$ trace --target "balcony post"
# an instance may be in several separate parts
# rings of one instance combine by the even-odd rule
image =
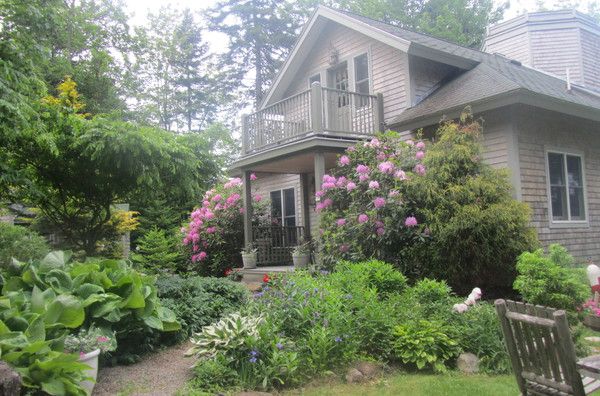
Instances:
[[[310,98],[311,102],[311,109],[312,131],[315,133],[319,133],[323,132],[323,105],[322,94],[323,96],[322,88],[320,82],[313,82],[311,86]]]
[[[383,96],[380,92],[376,94],[377,98],[377,105],[375,111],[375,127],[377,132],[384,132],[385,128],[384,127],[384,113],[383,100]]]
[[[247,115],[243,114],[241,117],[241,127],[242,147],[242,154],[246,154],[248,149],[247,144]]]
[[[245,245],[251,244],[253,242],[252,227],[253,210],[252,203],[251,184],[251,180],[250,176],[252,172],[248,170],[243,170],[243,183],[244,195],[243,193],[244,211],[243,217],[244,221],[244,239]]]

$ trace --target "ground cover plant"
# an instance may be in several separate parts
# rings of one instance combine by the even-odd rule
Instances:
[[[322,212],[322,248],[324,264],[333,267],[340,259],[361,260],[376,258],[392,263],[413,279],[428,277],[446,279],[456,292],[467,293],[473,285],[478,285],[494,295],[510,292],[515,275],[514,264],[518,255],[539,246],[534,231],[529,224],[529,210],[527,205],[512,199],[507,173],[484,164],[480,142],[481,125],[466,114],[458,121],[441,123],[432,144],[421,141],[402,141],[399,135],[391,132],[350,148],[339,158],[337,168],[323,178],[321,189],[316,192],[318,203],[316,208]]]
[[[453,367],[454,360],[460,352],[472,352],[481,358],[483,371],[490,373],[506,373],[509,365],[493,306],[488,303],[479,303],[466,314],[453,311],[452,305],[463,299],[455,296],[445,282],[425,279],[412,286],[408,285],[405,277],[391,265],[378,261],[356,263],[341,262],[331,274],[327,271],[315,272],[299,271],[269,279],[261,291],[257,292],[247,306],[196,333],[192,338],[194,346],[189,352],[198,358],[195,368],[196,376],[190,386],[198,390],[218,392],[230,389],[260,389],[283,388],[301,384],[324,373],[339,370],[358,360],[374,360],[403,366],[408,370],[444,371]]]
[[[0,272],[2,289],[0,309],[0,331],[2,335],[0,346],[2,358],[10,364],[22,375],[24,386],[34,389],[40,389],[51,394],[84,394],[78,383],[83,377],[82,371],[85,367],[77,362],[78,355],[63,354],[65,337],[70,333],[93,326],[115,335],[117,343],[116,357],[142,353],[137,334],[142,330],[177,331],[180,327],[173,312],[161,305],[157,295],[153,277],[136,272],[124,261],[104,259],[89,259],[84,262],[70,262],[68,253],[56,251],[39,260],[35,260],[25,263],[14,261]]]
[[[44,237],[24,227],[0,222],[0,266],[7,266],[13,257],[21,261],[28,261],[31,259],[41,259],[48,253],[49,249],[48,244]]]

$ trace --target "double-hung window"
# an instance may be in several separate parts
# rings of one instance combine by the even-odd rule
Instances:
[[[294,188],[287,188],[289,189],[278,190],[270,192],[271,210],[271,219],[273,224],[284,226],[296,226],[295,199],[295,192]]]
[[[368,95],[370,91],[369,65],[367,53],[354,57],[354,71],[355,91],[360,94]],[[368,104],[368,99],[363,97],[360,98],[359,108]]]
[[[547,159],[549,183],[550,214],[552,222],[558,223],[563,222],[585,222],[587,218],[586,213],[584,179],[583,168],[583,158],[579,155],[561,152],[554,152],[552,151],[547,153]]]

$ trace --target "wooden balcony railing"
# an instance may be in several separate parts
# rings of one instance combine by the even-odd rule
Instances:
[[[244,155],[253,153],[312,135],[329,135],[341,137],[359,138],[369,136],[380,130],[383,119],[383,100],[382,95],[370,95],[321,87],[320,83],[313,83],[312,88],[275,103],[252,114],[243,117],[242,128],[242,143]]]
[[[257,248],[257,265],[288,265],[292,263],[292,249],[296,246],[304,239],[305,235],[304,227],[300,226],[261,226],[257,227],[253,227],[253,240]]]

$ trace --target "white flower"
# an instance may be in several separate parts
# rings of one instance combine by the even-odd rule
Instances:
[[[463,313],[467,311],[468,310],[468,306],[466,304],[462,303],[458,304],[454,304],[453,308],[453,312],[454,311],[458,313]]]

